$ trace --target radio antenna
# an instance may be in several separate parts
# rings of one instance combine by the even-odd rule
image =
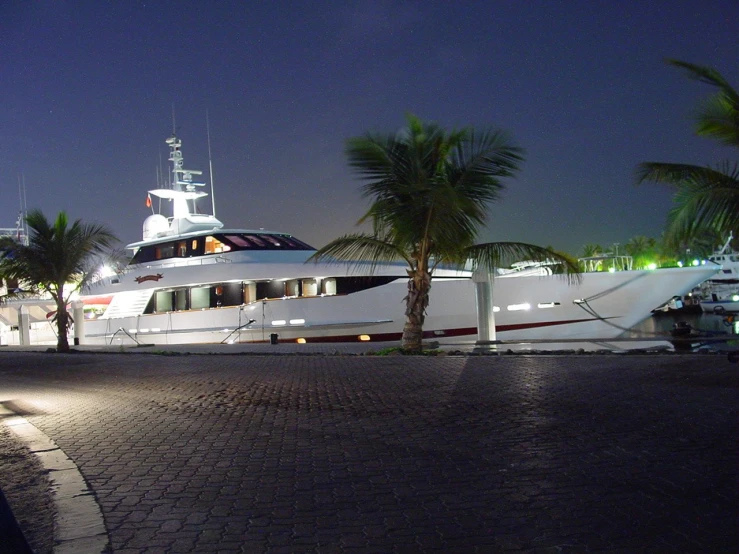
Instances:
[[[209,118],[208,111],[206,108],[206,117],[207,137],[208,145],[209,167],[210,181],[211,195],[212,213],[213,217],[216,217],[216,212],[214,191],[213,168],[212,164],[211,147],[209,125]]]

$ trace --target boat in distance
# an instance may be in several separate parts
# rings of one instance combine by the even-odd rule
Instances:
[[[701,284],[699,290],[701,312],[707,313],[722,314],[739,312],[739,252],[734,251],[731,246],[734,233],[730,233],[728,238],[722,247],[713,252],[708,261],[721,265],[721,271]]]
[[[153,213],[144,220],[143,240],[127,245],[133,254],[127,266],[114,275],[98,279],[79,294],[85,305],[83,344],[173,344],[266,342],[275,340],[299,342],[387,341],[400,340],[405,320],[403,299],[408,291],[405,265],[307,261],[316,250],[290,234],[260,229],[228,229],[213,215],[199,213],[194,203],[207,195],[192,178],[202,172],[184,169],[180,140],[174,136],[167,139],[172,165],[169,187],[150,190],[146,200]],[[583,272],[579,283],[570,284],[562,275],[555,275],[547,265],[518,265],[512,270],[498,269],[493,280],[494,319],[498,340],[553,339],[612,339],[651,315],[651,310],[675,295],[683,294],[714,274],[720,266],[615,271]],[[441,268],[434,272],[423,336],[441,342],[476,339],[478,331],[476,289],[472,270]],[[157,201],[172,205],[172,215],[167,217],[153,208]]]

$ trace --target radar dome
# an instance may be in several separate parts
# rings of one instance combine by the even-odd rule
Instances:
[[[143,227],[143,240],[150,240],[167,233],[169,229],[167,218],[160,214],[154,214],[149,216],[144,220]]]

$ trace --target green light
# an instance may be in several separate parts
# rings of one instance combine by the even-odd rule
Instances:
[[[700,261],[698,259],[694,259],[692,262],[692,265],[695,266],[696,266],[700,265]]]
[[[649,263],[647,267],[650,270],[655,270],[657,267],[656,263],[652,263],[654,262],[650,263]]]

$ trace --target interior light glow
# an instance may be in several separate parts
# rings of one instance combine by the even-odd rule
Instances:
[[[498,312],[500,311],[500,307],[498,306],[494,306],[493,308],[493,312]]]
[[[152,328],[151,331],[152,333],[156,333],[160,332],[161,329],[159,328]]]
[[[530,305],[529,303],[524,303],[520,304],[515,304],[507,306],[507,310],[510,311],[514,311],[529,310],[531,306]]]
[[[129,329],[128,332],[132,334],[134,334],[138,331],[134,328],[133,329]]]
[[[648,263],[647,269],[651,270],[655,270],[657,267],[656,263],[650,263],[649,265]]]
[[[682,261],[678,261],[678,267],[682,267],[681,268],[683,267],[683,263]]]
[[[305,319],[299,318],[301,319],[293,319],[289,320],[289,323],[292,325],[300,325],[305,323]]]
[[[609,273],[615,273],[615,269],[616,268],[612,267],[608,269]]]
[[[274,326],[279,326],[284,325],[286,324],[286,320],[274,320],[270,323]]]
[[[539,308],[552,308],[556,306],[558,306],[561,304],[558,302],[548,302],[546,303],[538,303],[537,306]]]
[[[147,328],[142,328],[138,330],[142,333],[146,333],[150,330]]]
[[[306,342],[307,342],[305,338],[299,338],[295,341],[299,344],[306,344]]]
[[[732,297],[732,301],[736,302],[739,301],[739,294],[734,294]]]
[[[371,339],[369,335],[359,335],[358,338],[361,341],[370,341]]]

